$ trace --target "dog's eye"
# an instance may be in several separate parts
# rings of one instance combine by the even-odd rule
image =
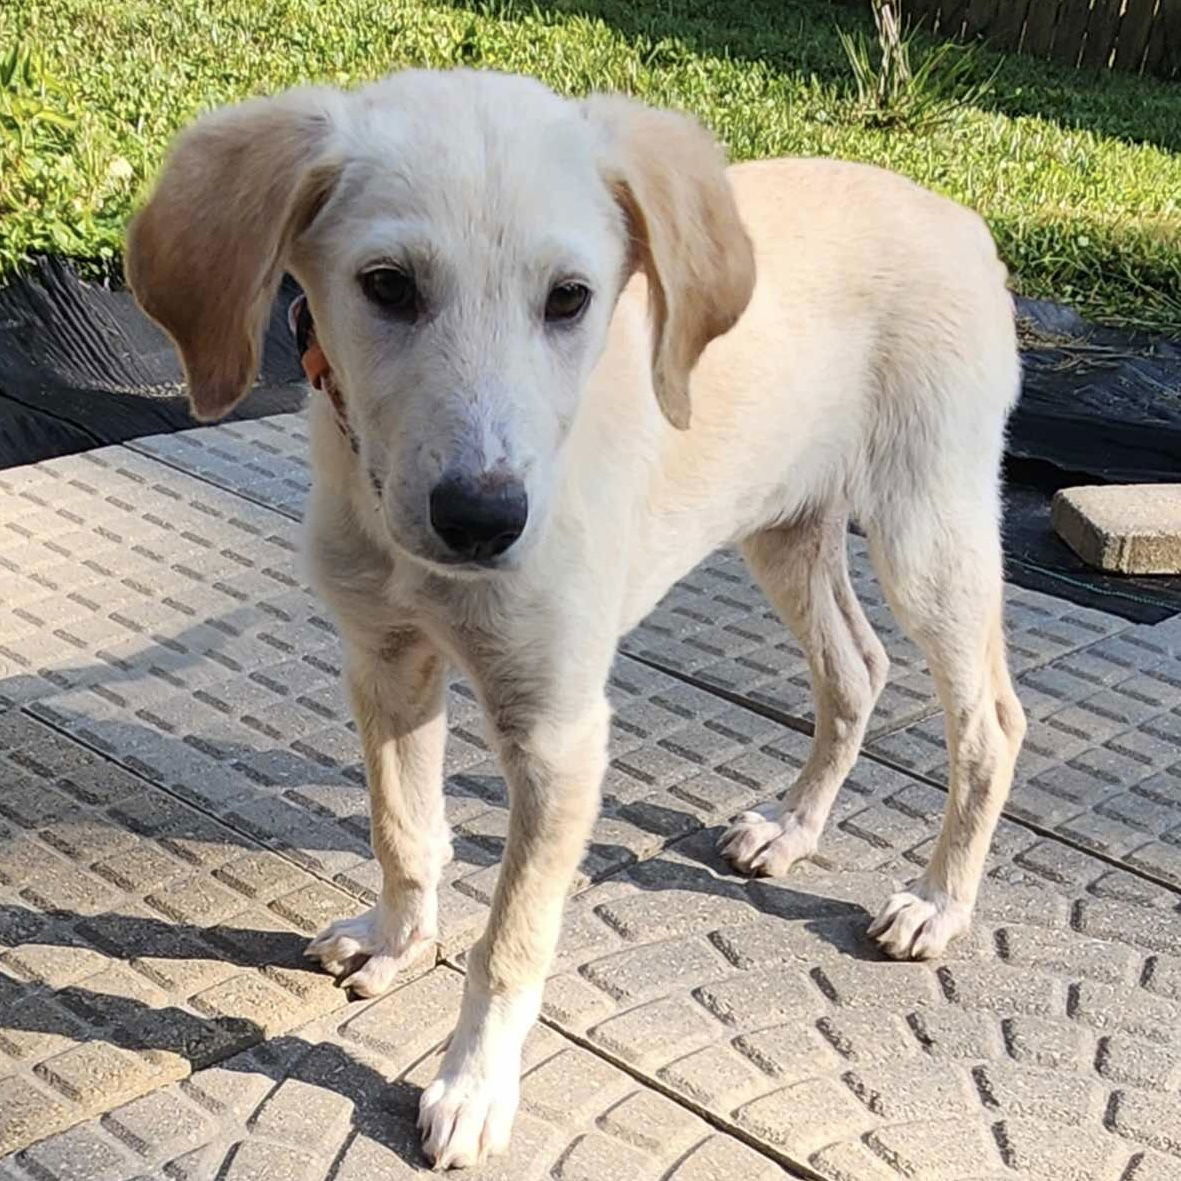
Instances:
[[[413,278],[402,270],[392,267],[381,267],[364,272],[360,278],[361,287],[368,299],[384,310],[400,318],[412,319],[417,314],[419,303],[418,292]]]
[[[552,323],[572,321],[582,313],[590,299],[590,291],[583,283],[568,281],[556,285],[552,288],[546,301],[545,312],[546,321]]]

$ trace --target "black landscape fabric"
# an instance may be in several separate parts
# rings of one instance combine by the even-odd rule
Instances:
[[[1102,574],[1084,565],[1049,528],[1049,506],[1054,490],[1075,484],[1181,481],[1181,343],[1091,325],[1058,304],[1018,299],[1024,370],[1023,396],[1011,422],[1006,470],[1007,500],[1005,543],[1009,577],[1018,584],[1141,622],[1156,622],[1181,611],[1181,577],[1132,578]],[[141,313],[128,292],[80,279],[68,262],[47,258],[25,275],[0,287],[0,469],[193,426],[184,397],[179,363],[167,337]],[[251,418],[300,409],[306,398],[297,354],[287,328],[286,311],[299,288],[285,279],[270,318],[259,381],[231,418]]]
[[[0,469],[194,426],[183,391],[183,379],[178,360],[167,336],[139,310],[130,293],[79,279],[67,262],[43,259],[31,273],[0,288]],[[230,419],[252,418],[301,409],[306,397],[300,365],[286,322],[286,307],[299,291],[293,282],[283,283],[266,334],[260,381]]]

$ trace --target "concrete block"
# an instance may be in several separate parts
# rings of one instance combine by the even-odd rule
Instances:
[[[1100,569],[1127,574],[1181,574],[1181,483],[1176,484],[1114,485],[1061,489],[1054,498],[1050,517],[1055,530],[1084,561]]]

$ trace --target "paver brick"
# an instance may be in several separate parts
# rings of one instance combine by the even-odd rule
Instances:
[[[1002,1027],[1006,1050],[1015,1062],[1052,1069],[1076,1071],[1084,1067],[1093,1052],[1091,1039],[1084,1030],[1061,1023],[1027,1016],[1014,1016],[1003,1020]]]
[[[219,922],[241,907],[241,902],[234,894],[204,876],[196,876],[170,885],[146,895],[145,901],[151,906],[178,922],[204,927]]]
[[[1136,484],[1063,488],[1056,493],[1052,501],[1051,518],[1055,530],[1085,562],[1102,570],[1139,574],[1174,573],[1181,571],[1181,488],[1168,484]]]
[[[291,1143],[308,1143],[317,1145],[321,1153],[342,1142],[350,1123],[354,1105],[349,1097],[296,1078],[289,1078],[280,1083],[252,1119],[252,1129],[263,1136]]]
[[[835,1139],[856,1136],[869,1130],[874,1122],[873,1117],[838,1080],[830,1079],[815,1079],[792,1084],[742,1106],[734,1114],[738,1124],[773,1145],[792,1148],[793,1152],[808,1155]]]
[[[626,1061],[654,1064],[667,1059],[670,1054],[710,1040],[714,1035],[714,1028],[702,1012],[688,998],[673,996],[655,1000],[598,1024],[591,1032],[592,1040],[615,1056]]]
[[[992,1015],[986,1012],[974,1012],[952,1007],[941,1008],[925,1007],[914,1010],[906,1017],[918,1043],[934,1059],[963,1060],[992,1059],[1002,1054],[1002,1032]]]
[[[1036,1181],[1090,1181],[1094,1178],[1121,1178],[1132,1155],[1131,1146],[1097,1129],[1048,1126],[1040,1120],[1005,1119],[995,1127],[995,1135],[1005,1163],[1020,1176]]]
[[[106,965],[103,957],[75,937],[59,929],[55,939],[19,945],[0,958],[6,968],[34,983],[53,989],[61,989],[93,974]]]
[[[176,859],[157,846],[146,843],[141,843],[121,853],[105,858],[94,865],[94,871],[127,892],[139,889],[149,890],[189,871],[189,867]]]
[[[756,913],[739,894],[704,894],[691,890],[664,890],[658,894],[639,891],[599,906],[599,917],[626,939],[650,940],[659,938],[670,939],[697,932],[704,934],[723,927],[756,919]]]
[[[324,1163],[317,1154],[298,1148],[251,1139],[241,1142],[231,1152],[227,1167],[219,1174],[221,1181],[318,1181],[323,1174]]]
[[[304,875],[295,867],[274,853],[262,851],[247,852],[215,870],[215,877],[250,898],[265,901],[281,893],[290,893],[303,883]]]
[[[593,961],[582,968],[585,977],[618,1001],[637,1001],[670,988],[692,986],[719,974],[723,964],[717,952],[704,939],[689,937],[630,948]]]
[[[1134,1090],[1120,1090],[1114,1094],[1111,1117],[1112,1125],[1117,1132],[1135,1142],[1181,1158],[1181,1122],[1178,1118],[1178,1105],[1176,1095],[1165,1096]]]
[[[843,1075],[843,1082],[873,1114],[883,1120],[905,1122],[959,1112],[970,1114],[977,1109],[977,1097],[966,1074],[944,1063],[900,1063],[887,1066],[855,1067]]]
[[[11,1075],[0,1079],[0,1154],[6,1155],[24,1146],[39,1135],[44,1128],[57,1126],[68,1114],[65,1104],[25,1077]]]
[[[1148,992],[1176,1000],[1181,1000],[1181,956],[1152,956],[1145,966],[1143,985]]]
[[[602,1110],[602,1103],[613,1088],[617,1092],[621,1084],[620,1072],[606,1062],[566,1049],[526,1073],[522,1081],[521,1103],[529,1110],[552,1123],[580,1122],[593,1112]]]
[[[262,1035],[267,1036],[301,1022],[293,1014],[304,1017],[310,1016],[296,997],[257,974],[242,972],[193,996],[190,1001],[197,1009],[211,1017],[227,1019],[254,1025]]]
[[[672,1155],[707,1132],[707,1126],[695,1115],[679,1104],[647,1088],[634,1091],[598,1119],[598,1125],[610,1135],[648,1153],[662,1152]]]
[[[271,1071],[259,1063],[252,1060],[248,1052],[227,1056],[217,1063],[195,1072],[187,1079],[167,1092],[188,1100],[216,1117],[218,1126],[224,1128],[235,1128],[246,1121],[276,1085]]]
[[[627,1177],[639,1175],[644,1169],[644,1161],[635,1149],[619,1141],[597,1132],[592,1132],[578,1139],[553,1170],[553,1176],[561,1181],[598,1181],[605,1177]]]
[[[1102,1116],[1101,1091],[1078,1086],[1077,1077],[1066,1071],[995,1062],[978,1067],[974,1073],[976,1083],[985,1106],[1003,1111],[1008,1118],[1035,1119],[1049,1126],[1060,1127],[1082,1124],[1090,1119],[1099,1120]]]
[[[1130,947],[1097,939],[1082,939],[1070,929],[1050,930],[1012,925],[1001,928],[996,935],[998,953],[1008,964],[1054,974],[1083,977],[1113,984],[1131,980],[1139,968],[1142,957]]]
[[[38,1064],[35,1071],[52,1087],[89,1113],[122,1102],[141,1093],[161,1077],[160,1068],[145,1057],[131,1053],[100,1039],[73,1047]]]
[[[436,971],[404,985],[347,1022],[343,1028],[349,1036],[391,1055],[409,1046],[421,1047],[424,1052],[447,1035],[455,1019],[462,993],[462,981],[457,975]]]
[[[811,1029],[805,1024],[793,1023],[744,1033],[733,1040],[733,1047],[769,1078],[792,1083],[836,1073],[842,1067],[842,1060],[829,1041],[816,1030]]]
[[[4,1026],[0,1028],[0,1049],[11,1058],[23,1063],[33,1064],[65,1051],[82,1039],[85,1026],[60,1004],[52,993],[9,986],[7,979],[0,978],[0,997],[3,1001]]]
[[[1088,894],[1098,898],[1131,903],[1138,907],[1155,907],[1165,912],[1176,906],[1176,892],[1134,873],[1118,869],[1110,869],[1092,879],[1088,887]]]
[[[1061,1012],[1065,1007],[1065,995],[1060,982],[1053,977],[999,965],[955,964],[938,969],[939,979],[948,998],[964,1008],[1004,1013],[1020,1013],[1036,1016],[1050,1016]]]
[[[1095,1065],[1098,1074],[1114,1083],[1162,1091],[1176,1090],[1181,1084],[1181,1048],[1162,1046],[1117,1034],[1101,1039]]]
[[[912,1030],[904,1019],[895,1014],[842,1011],[817,1021],[817,1029],[841,1056],[850,1062],[859,1066],[895,1065],[918,1054],[919,1047]]]
[[[1129,943],[1152,950],[1167,952],[1181,947],[1181,911],[1167,912],[1100,901],[1084,900],[1078,906],[1078,926],[1083,933],[1103,939]]]
[[[1175,1175],[1177,1166],[1173,1158],[1149,1151],[1137,1154],[1133,1159],[1129,1176],[1132,1181],[1170,1181]]]
[[[842,1141],[822,1149],[811,1157],[810,1164],[820,1175],[832,1181],[896,1181],[900,1174],[873,1153],[866,1144],[859,1142]]]
[[[756,1021],[762,1023],[788,1020],[813,1020],[827,1009],[824,999],[807,977],[800,973],[766,972],[751,972],[720,978],[717,982],[702,986],[694,991],[694,996],[708,1012],[726,1026],[745,1027]]]
[[[763,1080],[756,1068],[729,1047],[714,1044],[689,1054],[659,1069],[658,1076],[690,1099],[714,1109],[732,1109],[746,1099],[764,1089]],[[683,1044],[689,1044],[689,1039],[685,1039]]]
[[[184,1098],[179,1091],[167,1088],[143,1096],[116,1108],[102,1119],[102,1125],[136,1154],[145,1158],[178,1156],[208,1139],[212,1123],[208,1114]]]
[[[1101,1032],[1121,1032],[1153,1042],[1167,1043],[1181,1038],[1181,1030],[1176,1023],[1176,1009],[1165,1000],[1143,993],[1132,992],[1126,989],[1084,981],[1072,988],[1069,1000],[1072,1015],[1086,1025]]]
[[[983,1124],[952,1117],[944,1119],[936,1117],[907,1123],[881,1126],[870,1132],[866,1139],[870,1148],[901,1175],[927,1181],[941,1181],[958,1176],[987,1176],[992,1162],[1000,1163],[996,1145]]]
[[[758,1154],[745,1145],[729,1137],[715,1135],[706,1140],[685,1157],[669,1175],[669,1181],[727,1181],[731,1178],[741,1177],[745,1181],[773,1181],[786,1175],[774,1162]]]
[[[42,863],[42,871],[29,878],[21,893],[23,898],[37,908],[47,912],[64,912],[77,915],[93,914],[108,907],[116,896],[109,884],[68,862],[52,864],[47,860]]]
[[[40,1143],[20,1154],[18,1162],[36,1177],[51,1178],[55,1181],[124,1181],[135,1174],[137,1166],[110,1136],[106,1135],[96,1126],[83,1125]]]

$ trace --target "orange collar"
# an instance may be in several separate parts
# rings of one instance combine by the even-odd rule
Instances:
[[[326,379],[330,376],[331,369],[324,351],[317,341],[312,340],[309,347],[303,353],[301,357],[301,363],[307,379],[314,388],[323,390]]]
[[[316,338],[315,327],[305,295],[301,294],[289,306],[288,321],[300,353],[301,365],[308,381],[312,387],[323,392],[330,400],[339,428],[349,442],[354,453],[359,453],[359,442],[348,421],[346,405],[333,377],[331,366],[323,349]]]

